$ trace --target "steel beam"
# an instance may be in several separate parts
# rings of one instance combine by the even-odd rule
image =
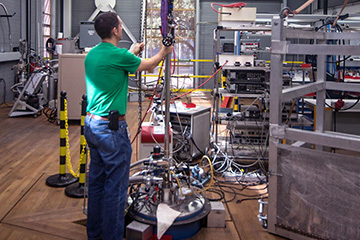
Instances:
[[[164,145],[165,147],[164,152],[165,158],[167,158],[168,159],[170,154],[169,150],[170,132],[169,134],[170,118],[170,109],[169,111],[170,105],[170,95],[171,75],[171,54],[168,54],[165,59],[165,136],[164,140],[165,144]]]
[[[314,82],[316,83],[312,83],[295,87],[282,90],[282,101],[285,101],[300,97],[304,96],[304,95],[319,91],[322,89],[324,89],[325,85],[323,82]]]
[[[342,91],[359,92],[360,92],[360,84],[354,83],[348,83],[330,82],[326,82],[326,89],[333,90]]]
[[[359,145],[360,147],[360,136],[356,135],[340,133],[327,131],[323,132],[315,131],[316,132],[290,128],[285,128],[285,139],[300,141],[318,145],[349,150],[359,152],[360,150]]]
[[[270,131],[269,146],[269,191],[268,214],[268,222],[270,223],[268,226],[269,231],[275,233],[276,231],[277,209],[277,197],[278,174],[277,176],[278,168],[278,155],[277,146],[279,143],[279,139],[272,136]],[[281,114],[281,104],[283,68],[283,62],[284,56],[276,54],[271,54],[271,59],[272,65],[277,67],[272,67],[270,75],[270,121],[270,127],[272,124],[279,125],[282,119]],[[276,42],[280,42],[283,38],[283,20],[279,16],[275,16],[273,20],[272,25],[272,43]]]
[[[284,34],[285,38],[290,39],[288,38],[295,39],[308,39],[329,40],[359,40],[360,38],[360,33],[356,32],[357,33],[351,32],[343,32],[339,33],[333,32],[316,32],[308,30],[295,29],[291,28],[288,28],[284,30]]]
[[[309,54],[314,55],[318,54],[327,55],[360,55],[360,50],[359,46],[351,45],[339,45],[317,44],[292,44],[288,41],[272,41],[272,54]]]

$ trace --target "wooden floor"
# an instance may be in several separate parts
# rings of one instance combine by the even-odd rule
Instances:
[[[68,198],[64,193],[64,188],[53,188],[46,186],[45,181],[48,176],[58,173],[59,165],[59,127],[54,123],[49,123],[44,115],[37,117],[27,116],[12,118],[6,117],[10,109],[3,104],[0,109],[0,239],[14,240],[23,239],[86,239],[86,229],[84,225],[87,216],[83,214],[83,199]],[[240,204],[233,201],[226,204],[227,213],[226,218],[226,228],[202,228],[198,234],[192,238],[197,240],[206,239],[247,239],[282,239],[268,233],[263,229],[257,218],[258,210],[258,201],[245,201]],[[73,165],[76,169],[79,157],[80,128],[78,124],[70,124],[69,133]],[[137,103],[129,103],[127,118],[132,137],[134,136],[137,128],[137,114],[138,108]],[[192,99],[200,105],[210,105],[207,96],[201,95]],[[133,144],[133,162],[136,157],[135,144]],[[242,198],[238,195],[237,199]]]

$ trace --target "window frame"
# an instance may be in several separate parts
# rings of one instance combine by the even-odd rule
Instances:
[[[185,61],[175,61],[175,67],[173,59],[174,55],[171,56],[172,60],[171,63],[172,69],[175,68],[174,74],[178,75],[186,77],[177,77],[172,80],[172,87],[179,89],[182,88],[193,88],[194,84],[194,79],[190,77],[193,76],[195,71],[195,63],[191,61],[187,61],[193,59],[195,55],[195,51],[196,17],[196,1],[192,0],[191,1],[192,8],[182,8],[183,1],[176,1],[174,5],[174,16],[177,16],[181,14],[193,19],[193,23],[190,23],[193,29],[188,29],[187,32],[191,30],[190,36],[184,37],[179,36],[178,25],[175,31],[175,58],[182,60],[187,60]],[[146,45],[145,50],[145,57],[150,58],[156,54],[159,51],[162,38],[158,27],[154,26],[154,22],[156,24],[161,23],[160,14],[161,9],[157,7],[160,6],[160,0],[147,0],[148,2],[146,12],[147,12],[146,17],[145,40]],[[189,44],[193,49],[186,53],[189,59],[180,59],[183,52],[184,46]],[[157,15],[154,18],[153,15]],[[186,14],[188,12],[191,14]]]

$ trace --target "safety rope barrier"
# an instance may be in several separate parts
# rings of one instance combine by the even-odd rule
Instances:
[[[77,177],[79,177],[79,182],[71,185],[67,186],[65,190],[65,194],[70,197],[77,198],[81,198],[85,196],[86,197],[85,185],[86,177],[86,171],[87,159],[91,159],[89,155],[90,151],[86,149],[86,147],[87,143],[84,134],[84,130],[86,113],[87,101],[87,97],[85,93],[82,97],[81,110],[81,123],[80,136],[81,134],[80,141],[80,159],[78,169],[75,173],[72,169],[71,161],[70,157],[68,158],[67,159],[68,167],[70,172],[76,174]],[[69,149],[68,154],[70,156],[70,151]],[[66,134],[68,140],[68,133],[67,135]],[[67,143],[68,145],[68,141],[67,139]],[[66,126],[67,122],[65,125]]]
[[[79,183],[83,184],[85,183],[86,163],[86,151],[89,156],[89,151],[86,150],[86,147],[87,143],[84,134],[84,130],[86,113],[87,101],[87,97],[85,93],[82,97],[82,101],[81,120],[81,132],[80,147],[81,151],[80,160],[80,168]]]
[[[65,111],[65,107],[66,91],[64,97],[62,94],[60,101],[61,101],[60,105],[60,174],[65,174],[66,170],[66,164],[65,166],[66,160],[66,138],[65,119],[65,115],[66,115]]]
[[[84,157],[85,155],[85,146],[86,145],[82,146],[80,157],[80,160],[76,172],[74,172],[71,161],[71,156],[69,140],[68,120],[67,109],[67,101],[65,98],[64,103],[65,109],[64,113],[65,117],[65,128],[66,146],[66,162],[68,169],[73,176],[77,178],[79,177],[79,173],[80,169],[81,161]]]
[[[78,181],[78,178],[75,177],[68,173],[66,173],[66,156],[67,152],[66,143],[66,136],[67,114],[65,110],[66,94],[68,94],[64,91],[61,91],[60,96],[60,163],[59,174],[57,174],[50,176],[46,179],[46,183],[48,186],[55,187],[65,187],[69,185]]]

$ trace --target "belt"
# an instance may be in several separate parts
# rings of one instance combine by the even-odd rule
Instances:
[[[87,113],[88,116],[93,119],[98,120],[102,120],[107,121],[109,120],[108,116],[100,116],[89,113]],[[125,115],[119,115],[119,116],[118,120],[121,121],[125,120]]]

